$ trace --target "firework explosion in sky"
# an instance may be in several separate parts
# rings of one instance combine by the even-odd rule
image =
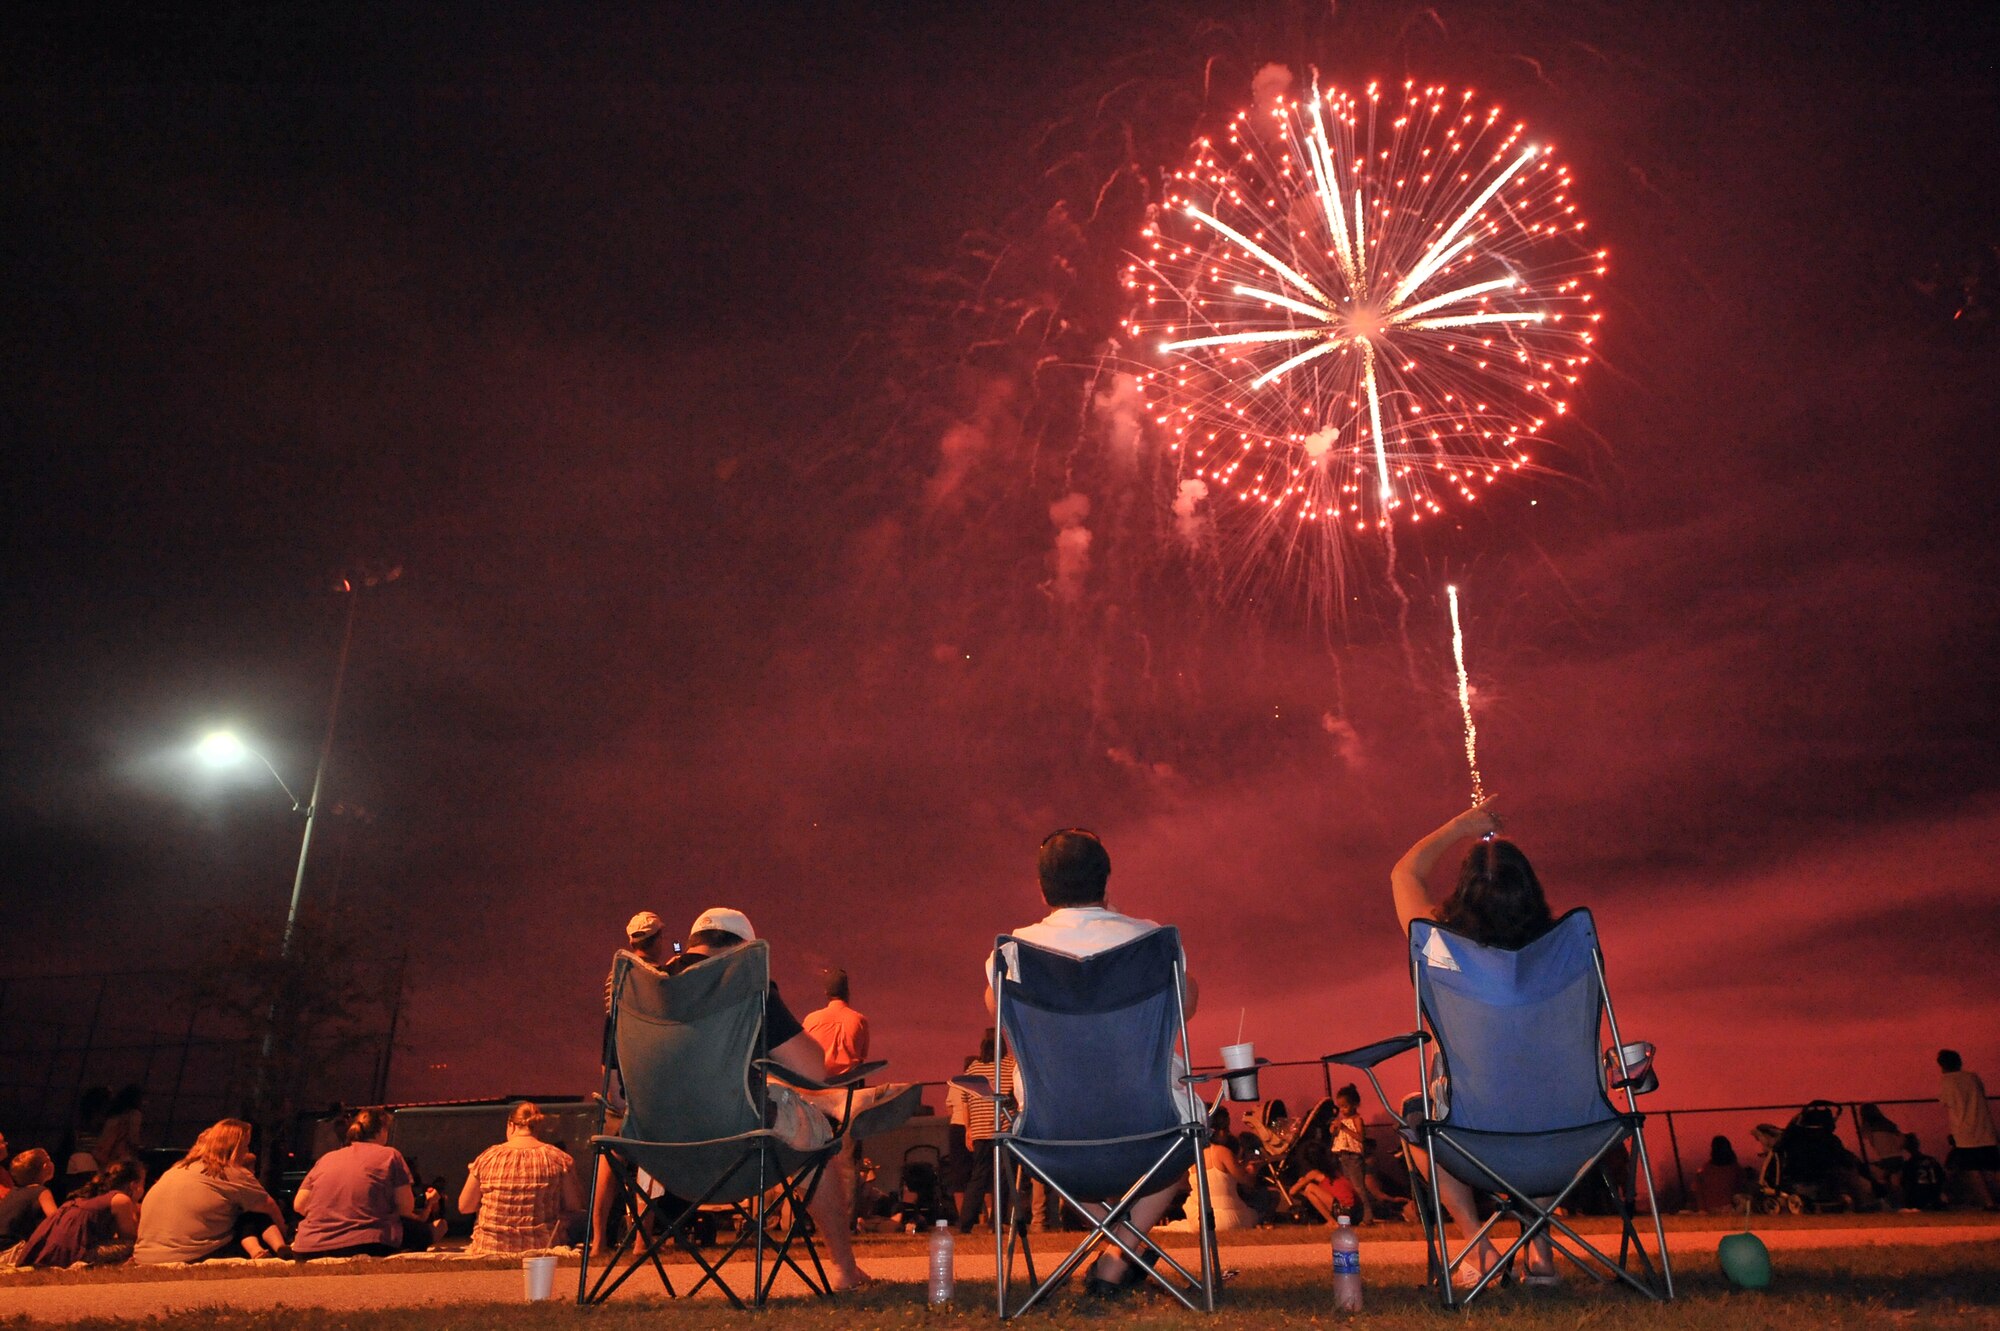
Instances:
[[[1590,283],[1605,272],[1605,251],[1588,247],[1570,175],[1550,149],[1473,93],[1409,83],[1390,95],[1373,83],[1358,97],[1336,88],[1238,113],[1220,144],[1204,137],[1171,186],[1125,278],[1135,306],[1126,330],[1142,352],[1164,360],[1141,375],[1152,417],[1178,455],[1177,503],[1210,499],[1249,563],[1275,556],[1289,565],[1312,539],[1305,566],[1338,571],[1342,536],[1436,515],[1535,461],[1529,448],[1567,408],[1567,396],[1588,361],[1597,320]]]

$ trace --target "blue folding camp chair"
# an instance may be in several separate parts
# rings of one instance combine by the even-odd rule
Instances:
[[[1636,1096],[1656,1088],[1648,1047],[1626,1045],[1618,1032],[1592,916],[1581,908],[1564,914],[1544,935],[1518,949],[1485,946],[1428,919],[1411,923],[1410,952],[1419,1030],[1325,1058],[1326,1062],[1363,1070],[1409,1143],[1427,1152],[1429,1215],[1424,1218],[1433,1272],[1446,1307],[1475,1299],[1534,1237],[1548,1236],[1554,1249],[1599,1281],[1621,1280],[1658,1300],[1673,1298],[1672,1276]],[[1622,1142],[1630,1145],[1621,1195],[1620,1245],[1615,1260],[1591,1244],[1556,1212]],[[1437,1182],[1440,1168],[1496,1199],[1498,1210],[1453,1254]],[[1521,1221],[1524,1232],[1475,1286],[1459,1295],[1450,1276],[1481,1238],[1509,1214]],[[1419,1051],[1423,1091],[1399,1109],[1384,1095],[1374,1069],[1384,1060],[1413,1049]],[[1643,1178],[1656,1243],[1648,1254],[1636,1226],[1637,1188]],[[1599,1062],[1604,1027],[1612,1044]],[[1607,1091],[1622,1093],[1624,1109],[1614,1106]]]
[[[919,1090],[914,1087],[860,1115],[853,1112],[854,1088],[886,1063],[867,1063],[831,1084],[803,1077],[767,1057],[765,1010],[769,989],[769,945],[760,939],[667,975],[622,952],[615,961],[612,1040],[629,1107],[620,1135],[592,1137],[593,1151],[610,1163],[627,1229],[594,1285],[590,1280],[592,1234],[586,1231],[578,1303],[607,1300],[638,1268],[651,1263],[668,1295],[676,1293],[658,1254],[671,1243],[704,1272],[690,1293],[711,1282],[739,1309],[745,1304],[721,1273],[724,1266],[747,1246],[755,1246],[751,1302],[764,1304],[781,1270],[789,1266],[815,1295],[832,1293],[813,1238],[809,1205],[828,1161],[851,1145],[850,1133],[889,1128],[908,1118]],[[813,1091],[846,1090],[847,1107],[828,1142],[802,1150],[773,1130],[768,1077]],[[701,1207],[725,1207],[742,1223],[732,1243],[712,1261],[691,1238],[691,1227]],[[770,1229],[783,1209],[789,1220],[776,1235]],[[800,1264],[795,1249],[811,1261],[811,1274]]]
[[[998,1308],[1002,1320],[1020,1315],[1069,1278],[1102,1240],[1110,1242],[1185,1306],[1213,1312],[1216,1278],[1213,1226],[1204,1170],[1194,1169],[1201,1241],[1199,1276],[1124,1221],[1136,1200],[1158,1191],[1199,1160],[1209,1129],[1198,1094],[1175,1060],[1176,1043],[1186,1048],[1183,957],[1177,929],[1160,928],[1111,950],[1080,960],[1006,936],[998,937],[992,966],[999,1049],[1016,1060],[1021,1094],[1018,1106],[982,1078],[954,1079],[969,1090],[996,1102],[995,1213]],[[1091,1202],[1107,1206],[1072,1252],[1016,1307],[1009,1307],[1013,1249],[1018,1241],[1035,1281],[1030,1239],[1003,1218],[1013,1215],[1007,1189],[1022,1169],[1040,1180],[1080,1214],[1089,1219]]]

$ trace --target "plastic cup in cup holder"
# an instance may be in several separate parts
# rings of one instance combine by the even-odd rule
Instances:
[[[1226,1079],[1228,1097],[1233,1101],[1241,1102],[1254,1101],[1259,1098],[1257,1069],[1259,1065],[1254,1053],[1254,1042],[1245,1042],[1222,1047],[1221,1056],[1224,1068],[1232,1073]],[[1238,1069],[1247,1070],[1235,1076]]]

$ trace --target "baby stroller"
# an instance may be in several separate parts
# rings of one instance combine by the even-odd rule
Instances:
[[[1246,1120],[1249,1135],[1256,1144],[1257,1154],[1245,1164],[1277,1193],[1279,1215],[1316,1220],[1318,1214],[1295,1193],[1300,1177],[1314,1169],[1329,1170],[1334,1101],[1323,1098],[1303,1118],[1289,1118],[1284,1101],[1276,1099],[1263,1102]]]
[[[947,1212],[946,1192],[942,1182],[942,1157],[938,1147],[919,1144],[906,1149],[900,1171],[897,1219],[906,1228],[914,1225],[918,1232],[928,1232],[939,1219],[953,1219]]]
[[[1861,1177],[1859,1160],[1841,1143],[1835,1132],[1843,1107],[1832,1101],[1816,1100],[1804,1106],[1782,1130],[1771,1124],[1760,1124],[1752,1131],[1765,1152],[1750,1206],[1766,1214],[1802,1214],[1861,1208],[1872,1196],[1872,1190]]]

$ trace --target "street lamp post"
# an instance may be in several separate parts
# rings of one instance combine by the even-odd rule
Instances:
[[[337,659],[327,720],[309,799],[302,802],[265,754],[247,744],[231,730],[209,732],[197,744],[194,751],[205,763],[217,767],[232,766],[250,757],[260,761],[291,801],[294,812],[304,813],[303,833],[281,945],[280,964],[289,963],[313,842],[313,833],[335,738],[359,595],[350,582],[343,581],[339,588],[350,597]],[[268,1057],[272,1035],[267,1026],[263,1050]]]
[[[334,741],[360,592],[351,580],[342,580],[341,588],[349,598],[336,666],[326,727],[309,799],[304,808],[305,819],[300,852],[281,947],[281,967],[288,965],[305,882],[314,828]],[[268,1058],[274,1033],[268,1023],[264,1038],[264,1056]]]
[[[294,811],[305,814],[300,848],[279,955],[278,986],[264,1020],[253,1100],[261,1114],[266,1109],[271,1063],[282,1003],[288,986],[299,917],[313,843],[313,835],[322,800],[336,733],[361,589],[398,579],[401,568],[338,581],[335,590],[349,597],[336,664],[326,724],[309,796],[303,804],[268,759],[229,732],[214,732],[199,743],[197,753],[212,764],[224,765],[252,755],[262,762],[292,802]]]

